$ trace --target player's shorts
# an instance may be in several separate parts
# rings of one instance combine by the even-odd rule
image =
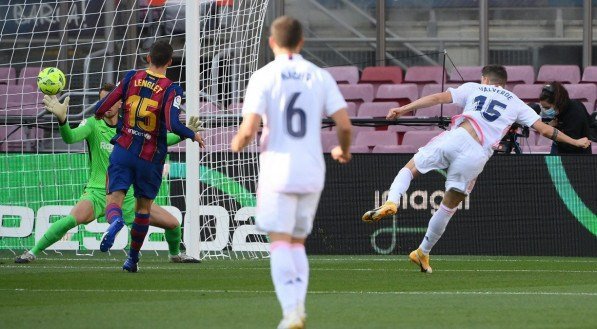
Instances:
[[[315,215],[318,205],[321,192],[310,193],[306,194],[285,193],[263,190],[259,189],[257,197],[256,222],[257,229],[263,232],[272,233],[285,233],[297,238],[306,238],[311,232]]]
[[[142,159],[116,144],[110,156],[110,163],[108,167],[106,187],[108,194],[117,191],[127,191],[133,184],[135,197],[141,197],[154,200],[157,195],[162,181],[163,164],[157,164]]]
[[[432,170],[447,169],[447,174],[445,186],[446,191],[452,189],[465,194],[470,193],[477,177],[482,171],[489,157],[480,144],[463,128],[458,128],[443,133],[432,140],[418,151],[414,156],[415,169],[424,174]]]
[[[101,188],[86,188],[83,194],[78,201],[88,200],[87,201],[91,202],[93,208],[94,214],[94,218],[97,219],[105,215],[106,201],[106,190]],[[124,197],[123,206],[123,216],[126,223],[134,221],[135,200],[133,195],[128,195]]]

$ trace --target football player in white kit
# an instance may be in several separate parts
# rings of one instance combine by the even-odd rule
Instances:
[[[309,275],[309,267],[304,245],[307,236],[311,233],[313,221],[324,184],[325,168],[320,138],[322,115],[330,116],[336,123],[339,145],[332,150],[332,157],[340,163],[346,163],[352,158],[349,150],[351,135],[351,124],[346,110],[347,106],[334,80],[329,73],[299,56],[303,43],[302,29],[299,21],[284,15],[272,23],[269,44],[275,55],[275,60],[254,73],[249,82],[243,105],[243,121],[236,136],[232,140],[231,150],[238,153],[254,138],[263,119],[262,147],[257,197],[256,225],[258,229],[269,234],[271,274],[276,293],[283,311],[283,318],[277,328],[303,328],[305,320],[305,304]]]
[[[445,92],[429,95],[407,105],[389,111],[386,119],[395,119],[409,112],[438,104],[455,103],[465,108],[462,114],[452,118],[452,129],[439,135],[419,150],[409,162],[399,172],[390,188],[387,202],[380,207],[366,212],[362,217],[362,221],[373,222],[396,213],[401,196],[406,192],[412,179],[435,169],[447,169],[447,176],[445,186],[446,192],[439,209],[431,217],[426,234],[419,248],[410,253],[409,259],[420,267],[422,272],[431,273],[432,269],[429,264],[429,253],[442,235],[450,219],[459,205],[470,192],[478,175],[482,172],[485,164],[493,153],[493,148],[501,139],[510,126],[515,122],[523,125],[532,127],[541,134],[555,141],[585,148],[591,146],[588,138],[572,139],[551,126],[544,124],[539,116],[513,93],[503,88],[507,81],[507,73],[503,66],[491,65],[483,68],[481,83],[466,83],[457,88],[448,88]]]

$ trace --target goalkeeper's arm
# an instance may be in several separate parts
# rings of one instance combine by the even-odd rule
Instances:
[[[72,144],[84,140],[90,133],[92,129],[91,125],[92,123],[85,120],[76,129],[71,129],[66,118],[70,98],[67,96],[62,104],[55,95],[49,96],[45,94],[43,101],[47,110],[56,116],[59,122],[59,128],[61,136],[65,143]]]
[[[196,116],[193,116],[189,117],[189,123],[185,126],[194,132],[202,131],[205,129],[202,126],[203,122],[198,119],[200,118]],[[168,133],[167,136],[167,145],[170,146],[174,145],[182,141],[182,138],[178,135],[174,133]]]

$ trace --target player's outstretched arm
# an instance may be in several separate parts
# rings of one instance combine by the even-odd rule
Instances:
[[[196,133],[200,131],[206,130],[202,127],[203,123],[197,116],[192,116],[189,118],[189,122],[186,127]],[[182,141],[181,137],[176,134],[172,133],[168,133],[167,136],[167,145],[170,146],[174,145]]]
[[[261,115],[254,113],[249,113],[243,117],[243,120],[240,126],[239,130],[232,140],[231,145],[231,150],[234,152],[239,152],[250,143],[256,134],[258,130],[261,123]]]
[[[55,115],[59,122],[59,129],[61,136],[65,143],[72,144],[83,140],[92,132],[92,122],[85,120],[75,129],[71,129],[66,119],[70,97],[66,97],[63,103],[60,102],[55,95],[49,96],[45,94],[43,101],[47,110]]]
[[[574,139],[561,132],[555,128],[542,122],[541,120],[537,120],[532,126],[535,130],[539,132],[543,136],[553,140],[553,141],[566,143],[576,147],[582,148],[586,148],[590,147],[590,140],[585,137],[578,139]]]
[[[397,108],[390,109],[388,114],[386,118],[390,120],[396,119],[405,114],[418,109],[433,106],[439,104],[443,104],[452,103],[452,94],[449,92],[442,92],[423,97],[411,103],[401,107]]]
[[[346,109],[342,109],[337,111],[331,116],[334,121],[336,125],[336,129],[339,143],[339,145],[332,149],[331,154],[332,158],[340,163],[348,163],[351,159],[350,147],[352,132],[352,125],[347,112]]]

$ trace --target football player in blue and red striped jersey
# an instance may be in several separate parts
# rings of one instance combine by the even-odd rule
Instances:
[[[172,61],[173,48],[167,42],[157,41],[152,46],[147,59],[150,68],[143,70],[134,70],[127,73],[114,90],[95,106],[95,116],[100,119],[118,100],[123,102],[123,114],[119,119],[116,136],[110,141],[115,145],[111,156],[106,179],[107,203],[105,214],[110,226],[102,239],[100,249],[105,252],[112,246],[116,235],[124,225],[122,214],[122,202],[129,188],[133,184],[136,201],[135,217],[131,230],[131,242],[129,255],[122,268],[130,272],[136,272],[140,249],[148,230],[150,207],[158,192],[161,182],[164,163],[167,154],[166,133],[171,131],[184,139],[189,138],[204,146],[201,136],[185,126],[179,119],[181,101],[183,94],[182,88],[164,76]]]

